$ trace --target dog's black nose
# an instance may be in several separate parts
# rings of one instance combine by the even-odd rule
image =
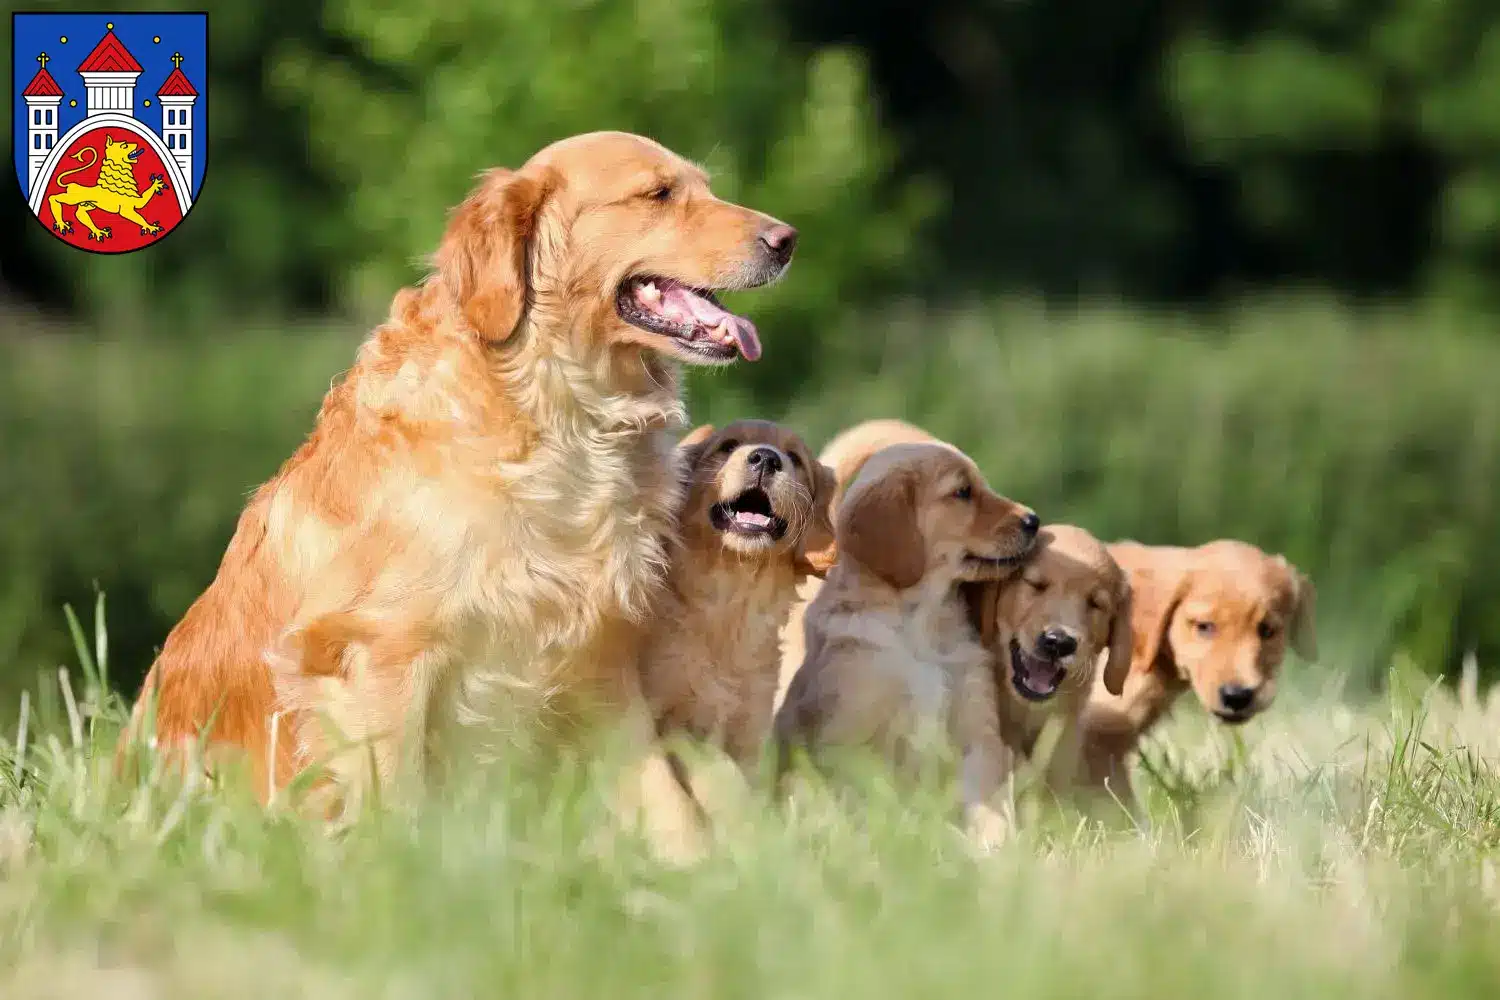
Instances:
[[[1034,512],[1029,512],[1020,520],[1020,526],[1023,532],[1029,536],[1035,536],[1038,532],[1041,525],[1041,521],[1038,515]]]
[[[1224,684],[1219,689],[1219,695],[1222,705],[1227,711],[1237,713],[1245,711],[1252,705],[1257,689],[1236,684]]]
[[[756,447],[746,458],[747,465],[752,469],[768,472],[780,471],[782,467],[782,460],[780,455],[775,449],[768,447]]]
[[[1076,651],[1078,644],[1076,637],[1063,629],[1049,628],[1038,635],[1037,645],[1039,652],[1051,659],[1061,659],[1071,655]]]
[[[791,260],[796,246],[798,235],[797,230],[788,225],[778,224],[760,232],[758,239],[774,259],[783,264]]]

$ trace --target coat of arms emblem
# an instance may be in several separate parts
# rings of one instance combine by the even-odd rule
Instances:
[[[13,151],[19,183],[33,215],[57,238],[77,248],[104,253],[124,253],[150,246],[181,224],[201,190],[206,164],[206,13],[17,13],[13,15]]]

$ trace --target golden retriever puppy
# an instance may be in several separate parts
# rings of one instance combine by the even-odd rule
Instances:
[[[870,456],[890,445],[906,443],[932,443],[951,447],[919,427],[898,419],[878,418],[862,422],[839,433],[825,447],[819,457],[820,462],[833,470],[836,484],[831,506],[835,511],[848,484],[854,479]],[[781,665],[776,698],[779,704],[804,657],[803,636],[803,618],[807,607],[816,596],[822,585],[821,576],[809,576],[798,588],[797,600],[782,630],[781,641]]]
[[[799,436],[771,422],[743,419],[716,431],[711,425],[700,426],[678,446],[689,487],[667,591],[648,641],[642,669],[645,691],[663,733],[682,733],[722,748],[748,775],[757,762],[770,731],[778,670],[778,634],[795,598],[797,584],[808,575],[825,573],[834,542],[828,506],[834,488],[833,471],[817,462]]]
[[[1002,736],[1015,752],[1030,758],[1049,720],[1058,722],[1058,736],[1047,765],[1055,786],[1071,786],[1078,766],[1079,718],[1097,680],[1109,693],[1120,694],[1132,659],[1132,605],[1129,579],[1102,542],[1080,527],[1050,524],[1039,533],[1034,550],[1018,574],[1006,580],[963,585],[981,640],[990,653],[998,692]]]
[[[331,806],[352,807],[372,770],[380,782],[448,759],[447,734],[511,745],[511,714],[532,724],[523,730],[579,747],[579,738],[620,726],[643,748],[640,790],[629,805],[665,837],[701,847],[701,823],[654,740],[639,681],[639,651],[649,613],[663,586],[681,493],[670,433],[686,421],[679,386],[681,363],[717,365],[761,354],[754,325],[720,307],[712,290],[750,288],[776,280],[790,264],[797,233],[774,218],[715,198],[703,170],[644,137],[603,131],[565,139],[541,150],[521,168],[486,172],[449,220],[429,279],[396,295],[388,319],[366,339],[349,374],[329,390],[310,438],[248,504],[213,583],[172,631],[148,677],[159,739],[179,746],[212,721],[211,742],[247,751],[267,796],[305,765],[323,764],[336,790]]]
[[[828,748],[872,748],[907,777],[936,744],[945,744],[961,758],[964,806],[971,829],[987,837],[996,822],[992,801],[1008,772],[1010,757],[1000,737],[995,678],[956,584],[998,578],[1013,572],[1034,544],[1040,521],[1032,511],[991,491],[975,464],[956,449],[931,442],[892,445],[872,455],[852,482],[835,516],[837,560],[805,615],[806,658],[793,679],[775,721],[779,776],[784,775],[792,749],[803,748],[820,764]]]
[[[1149,546],[1129,541],[1109,545],[1109,552],[1130,577],[1133,598],[1133,646],[1131,666],[1121,693],[1096,685],[1083,712],[1083,749],[1087,779],[1096,786],[1106,783],[1125,804],[1132,804],[1126,758],[1182,693],[1191,687],[1204,707],[1225,723],[1238,724],[1250,719],[1273,703],[1280,666],[1289,647],[1308,660],[1316,657],[1314,584],[1281,556],[1269,554],[1241,541],[1218,540],[1196,548]]]

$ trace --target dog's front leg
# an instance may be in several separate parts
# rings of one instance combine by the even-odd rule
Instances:
[[[969,670],[958,688],[954,714],[954,737],[960,756],[960,793],[966,833],[982,851],[992,850],[1008,840],[1014,828],[1013,810],[1007,793],[1015,765],[1014,753],[1003,739],[1000,727],[998,696],[991,670]]]

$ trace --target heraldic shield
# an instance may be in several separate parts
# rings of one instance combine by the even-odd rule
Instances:
[[[76,248],[98,253],[123,253],[148,248],[183,223],[200,193],[206,169],[207,131],[207,15],[203,13],[18,13],[13,14],[13,153],[20,189],[34,217],[56,238]]]

